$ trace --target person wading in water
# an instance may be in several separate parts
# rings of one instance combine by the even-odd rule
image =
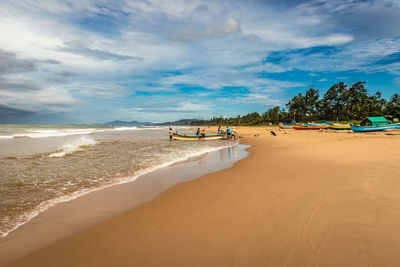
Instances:
[[[201,132],[201,137],[205,139],[206,133],[205,129],[204,128]]]
[[[171,127],[169,127],[169,133],[170,141],[174,140],[173,139],[173,131]]]

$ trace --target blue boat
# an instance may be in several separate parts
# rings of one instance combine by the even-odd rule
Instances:
[[[388,125],[372,126],[364,126],[350,125],[351,129],[355,132],[370,132],[383,131],[387,130],[400,129],[400,125],[398,124],[386,124]]]

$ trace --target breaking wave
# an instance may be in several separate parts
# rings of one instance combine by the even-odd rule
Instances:
[[[84,136],[64,144],[58,151],[51,154],[47,157],[63,157],[67,155],[84,149],[84,147],[94,146],[96,143],[96,141],[89,137],[85,136]]]
[[[96,131],[92,128],[87,128],[89,129],[49,129],[43,130],[45,129],[35,130],[31,130],[25,133],[14,134],[12,138],[21,138],[25,137],[30,138],[37,138],[56,137],[60,137],[72,135],[79,135],[90,134]]]

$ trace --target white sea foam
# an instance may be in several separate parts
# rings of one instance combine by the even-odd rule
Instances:
[[[83,147],[88,146],[94,146],[97,142],[91,138],[86,136],[83,136],[79,138],[67,143],[63,144],[59,150],[49,155],[48,157],[63,157],[68,154],[70,154],[83,149]]]
[[[56,137],[60,137],[72,135],[81,135],[90,134],[96,131],[92,128],[88,128],[86,129],[49,129],[43,130],[45,129],[35,130],[29,130],[25,133],[14,134],[13,137],[16,138],[26,137],[31,138],[37,138]]]
[[[188,160],[205,154],[232,146],[233,145],[228,145],[220,147],[212,147],[199,151],[187,150],[185,154],[180,157],[174,159],[154,166],[137,171],[133,176],[120,178],[117,179],[112,182],[113,183],[102,185],[96,188],[86,188],[68,195],[63,196],[50,200],[46,201],[42,203],[37,207],[33,211],[27,212],[21,216],[18,221],[13,228],[7,231],[0,231],[0,237],[4,237],[21,226],[27,223],[37,216],[43,212],[56,205],[61,203],[70,201],[92,192],[98,191],[115,185],[127,183],[132,182],[138,179],[139,177],[157,170],[163,168],[170,166],[174,164]]]
[[[115,127],[117,128],[113,128],[112,130],[117,131],[134,130],[138,130],[138,127]]]
[[[61,137],[75,135],[86,135],[98,132],[126,131],[154,130],[167,129],[167,126],[139,126],[141,127],[133,126],[120,126],[122,127],[106,128],[80,128],[76,129],[66,128],[62,128],[56,129],[58,128],[50,129],[52,128],[40,129],[25,129],[24,132],[14,133],[15,134],[10,133],[10,135],[0,135],[0,139],[23,138],[40,138],[57,137]],[[179,130],[187,128],[187,126],[175,126],[174,129],[179,129]]]

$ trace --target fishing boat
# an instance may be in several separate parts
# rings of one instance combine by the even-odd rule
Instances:
[[[331,122],[325,122],[323,123],[309,123],[306,125],[315,126],[328,126],[334,124]]]
[[[352,131],[353,130],[355,132],[368,132],[385,131],[399,129],[400,129],[400,125],[398,124],[386,124],[388,125],[370,126],[366,126],[350,125]]]
[[[299,124],[293,123],[292,126],[295,130],[315,130],[326,129],[330,126],[328,125],[320,125],[304,124]]]
[[[329,129],[334,130],[351,130],[351,127],[349,125],[335,124],[331,124],[333,125],[329,125]]]
[[[283,123],[285,124],[279,124],[279,127],[282,129],[293,129],[292,125],[291,124],[287,124]]]
[[[176,140],[194,141],[199,140],[212,140],[223,139],[225,135],[226,134],[213,134],[207,135],[204,137],[203,137],[199,135],[190,135],[173,133],[173,139]]]

